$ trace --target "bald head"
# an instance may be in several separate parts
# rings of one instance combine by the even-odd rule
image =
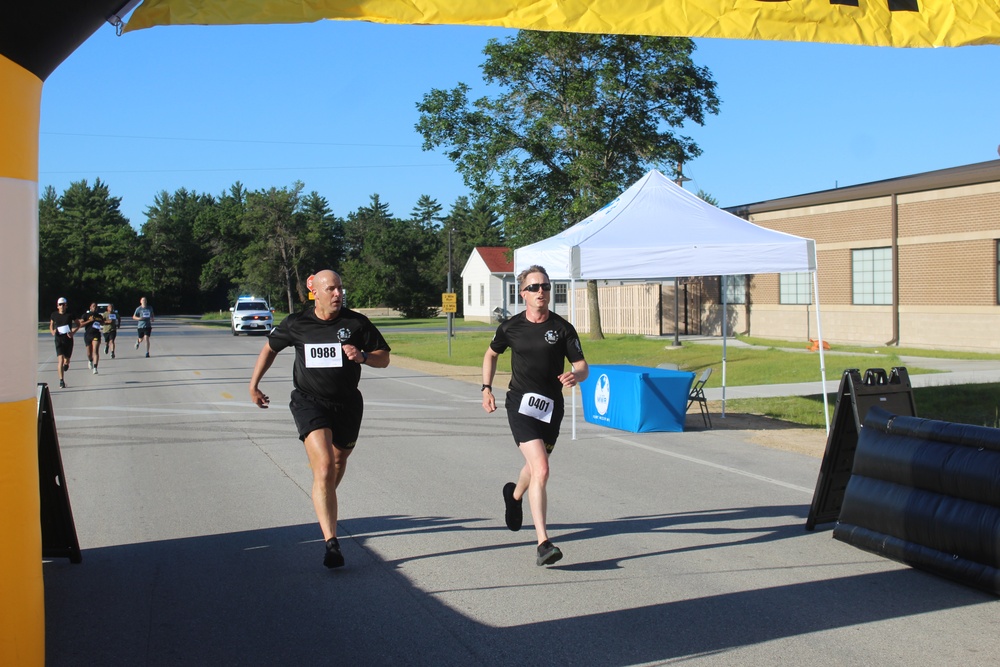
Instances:
[[[313,292],[315,296],[315,313],[320,319],[329,320],[337,316],[343,306],[344,291],[340,275],[332,270],[327,269],[316,273],[313,278]]]

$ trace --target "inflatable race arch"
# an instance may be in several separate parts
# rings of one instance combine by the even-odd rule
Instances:
[[[710,0],[649,0],[625,3],[620,0],[496,0],[488,3],[448,0],[143,0],[50,0],[43,2],[20,2],[6,9],[0,27],[0,284],[4,285],[8,312],[33,315],[11,318],[7,332],[14,348],[5,363],[5,381],[0,386],[0,505],[0,665],[37,666],[44,665],[44,621],[36,412],[38,275],[38,133],[43,82],[76,48],[107,22],[116,23],[137,5],[124,32],[157,26],[187,24],[307,23],[323,19],[361,20],[381,23],[475,25],[555,31],[802,41],[906,47],[934,47],[1000,43],[1000,0],[743,0],[729,4]]]

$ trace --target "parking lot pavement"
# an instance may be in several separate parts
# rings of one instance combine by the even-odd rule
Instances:
[[[994,665],[1000,663],[1000,642],[995,635],[998,599],[832,540],[829,530],[803,529],[820,460],[755,444],[726,430],[636,435],[581,423],[573,440],[567,422],[553,455],[549,502],[549,529],[566,558],[547,569],[534,564],[534,530],[508,531],[503,524],[501,486],[515,477],[522,462],[502,414],[485,415],[470,384],[403,368],[364,369],[365,423],[341,489],[339,535],[348,566],[334,572],[321,567],[322,544],[310,500],[311,475],[287,409],[292,355],[280,355],[264,384],[273,406],[263,411],[248,403],[247,381],[263,340],[183,327],[156,340],[152,359],[126,354],[53,396],[67,487],[84,556],[80,565],[56,558],[44,564],[47,665],[441,665],[642,664],[755,665]],[[40,372],[52,375],[42,350]]]

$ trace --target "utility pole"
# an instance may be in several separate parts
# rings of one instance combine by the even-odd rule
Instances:
[[[452,238],[453,226],[449,223],[448,238],[448,265],[447,288],[447,293],[453,293],[452,280]],[[448,342],[448,356],[452,357],[452,349],[453,323],[453,312],[447,312],[448,322],[447,332]]]

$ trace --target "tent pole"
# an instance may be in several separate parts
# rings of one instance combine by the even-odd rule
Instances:
[[[572,416],[571,425],[571,439],[576,440],[577,400],[577,394],[576,390],[571,388],[571,394]],[[570,320],[575,328],[576,302],[575,278],[571,278],[571,283],[570,290],[571,294],[570,313],[571,315]]]
[[[723,350],[722,365],[722,406],[721,415],[724,420],[726,414],[726,374],[727,352],[727,293],[725,281],[726,276],[722,276],[722,346]]]
[[[813,248],[814,264],[817,268],[813,270],[813,280],[816,308],[817,330],[818,349],[819,353],[821,375],[824,418],[825,422],[827,436],[829,437],[830,429],[830,420],[828,406],[828,398],[826,388],[825,357],[821,324],[818,282],[818,266],[816,263],[815,247]]]

